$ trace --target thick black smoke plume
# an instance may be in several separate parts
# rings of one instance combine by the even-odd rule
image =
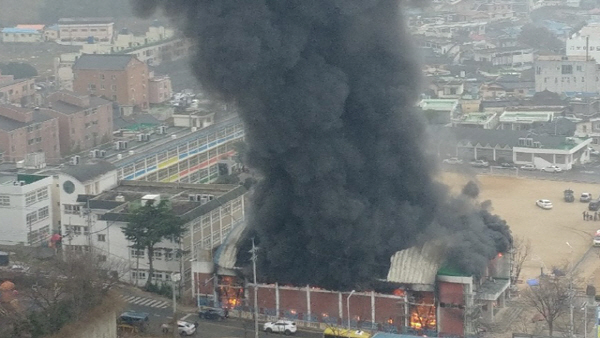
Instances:
[[[251,225],[258,235],[261,249],[260,273],[263,280],[340,289],[368,286],[372,280],[385,276],[391,257],[395,252],[436,236],[447,239],[455,265],[476,271],[499,251],[506,251],[510,241],[508,229],[502,221],[477,208],[466,198],[450,199],[445,188],[433,181],[434,166],[424,154],[424,124],[413,108],[418,92],[419,68],[410,52],[414,49],[405,33],[399,0],[136,0],[135,5],[140,13],[149,14],[162,7],[197,44],[192,69],[205,88],[223,99],[235,101],[245,122],[250,164],[265,177],[253,195]]]

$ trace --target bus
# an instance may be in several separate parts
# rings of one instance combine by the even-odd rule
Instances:
[[[323,334],[323,338],[370,338],[373,336],[369,332],[353,329],[339,328],[333,327],[329,327],[324,330]]]

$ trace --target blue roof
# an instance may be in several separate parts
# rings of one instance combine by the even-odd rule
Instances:
[[[37,30],[32,29],[14,28],[3,28],[2,31],[2,33],[14,33],[33,34],[42,34]]]

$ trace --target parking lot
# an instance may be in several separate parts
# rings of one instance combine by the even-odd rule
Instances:
[[[584,221],[582,213],[587,210],[587,203],[579,203],[579,197],[582,192],[590,192],[595,198],[600,196],[600,184],[594,183],[568,182],[569,174],[576,176],[583,173],[570,172],[558,174],[535,172],[517,176],[498,176],[489,174],[489,169],[473,169],[468,173],[444,172],[439,179],[448,184],[458,193],[460,188],[471,179],[478,181],[481,189],[480,200],[492,200],[493,212],[505,219],[510,226],[514,235],[531,240],[532,254],[523,267],[522,279],[532,278],[538,276],[542,267],[547,272],[554,266],[561,266],[579,261],[591,246],[593,233],[600,228],[600,221]],[[582,277],[591,281],[598,272],[596,266],[600,266],[600,259],[594,256],[597,262],[582,270]],[[535,205],[537,199],[550,199],[554,206],[551,210],[543,210]],[[573,189],[576,201],[568,203],[563,200],[564,189]],[[600,182],[599,177],[595,177],[588,182]],[[600,169],[596,167],[588,170],[598,170],[599,174],[589,176],[600,176]]]

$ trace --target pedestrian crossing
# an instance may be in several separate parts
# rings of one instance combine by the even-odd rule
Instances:
[[[126,295],[120,295],[121,299],[130,304],[134,304],[136,305],[149,307],[161,309],[171,307],[170,302],[166,301],[143,297]]]

